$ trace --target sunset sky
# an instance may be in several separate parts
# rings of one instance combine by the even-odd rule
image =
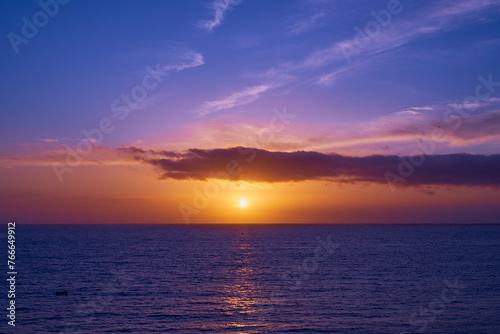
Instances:
[[[379,1],[299,0],[68,1],[64,0],[21,1],[9,0],[0,3],[1,51],[0,218],[32,223],[496,223],[500,220],[500,0]],[[248,206],[239,206],[240,199],[246,199]]]

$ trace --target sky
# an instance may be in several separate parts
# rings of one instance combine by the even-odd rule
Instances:
[[[1,62],[0,218],[28,223],[440,223],[498,223],[500,219],[500,62],[500,0],[375,1],[359,0],[236,0],[130,1],[61,0],[21,1],[7,0],[0,3]],[[237,204],[246,198],[246,208]]]

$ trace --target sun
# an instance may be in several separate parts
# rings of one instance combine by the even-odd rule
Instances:
[[[239,202],[239,206],[241,207],[245,207],[247,206],[247,202],[246,199],[241,199]]]

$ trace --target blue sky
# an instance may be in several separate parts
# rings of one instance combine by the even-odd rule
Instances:
[[[363,30],[367,22],[375,20],[369,12],[387,10],[389,1],[248,1],[105,1],[72,1],[59,7],[59,12],[26,44],[21,44],[16,55],[7,37],[2,42],[2,143],[34,142],[40,139],[78,137],[81,129],[93,125],[108,113],[110,102],[139,83],[146,67],[158,64],[165,66],[187,61],[192,54],[200,54],[203,64],[171,74],[149,97],[155,100],[139,111],[109,139],[109,145],[124,145],[152,133],[151,129],[134,129],[136,122],[160,124],[152,132],[168,132],[182,126],[225,117],[224,122],[253,123],[265,120],[273,108],[292,107],[303,123],[318,124],[346,124],[372,121],[408,108],[444,104],[462,100],[476,88],[478,75],[500,77],[497,55],[500,48],[499,1],[403,1],[397,5],[398,13],[391,15],[391,20],[349,64],[338,46],[355,38],[355,26]],[[10,32],[21,35],[22,17],[31,18],[41,7],[35,2],[3,1],[1,28],[5,35]],[[238,99],[234,107],[208,107],[230,97]]]

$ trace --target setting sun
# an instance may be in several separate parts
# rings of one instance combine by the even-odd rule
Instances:
[[[246,207],[247,205],[247,201],[245,199],[241,199],[239,203],[239,206],[242,207]]]

